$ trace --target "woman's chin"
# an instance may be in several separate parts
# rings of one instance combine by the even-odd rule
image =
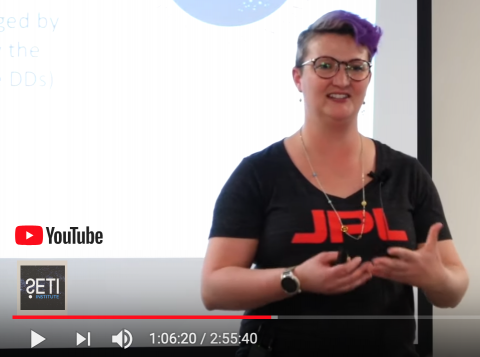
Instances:
[[[334,112],[326,113],[326,116],[330,118],[331,121],[340,123],[347,122],[351,121],[354,116],[354,115],[353,111],[336,111]]]
[[[323,110],[324,115],[330,118],[335,121],[342,121],[349,120],[353,117],[355,113],[352,103],[332,103],[333,105],[326,106]]]

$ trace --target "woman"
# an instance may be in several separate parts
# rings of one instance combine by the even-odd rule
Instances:
[[[266,355],[269,350],[272,356],[321,355],[417,356],[414,347],[415,330],[413,293],[412,286],[421,288],[434,306],[454,307],[462,300],[468,285],[468,277],[453,244],[438,193],[428,174],[417,160],[376,141],[362,136],[357,130],[357,118],[371,79],[371,61],[376,52],[382,30],[357,16],[343,11],[334,11],[323,16],[299,36],[296,64],[293,70],[294,83],[304,98],[305,122],[298,132],[244,159],[231,176],[217,199],[202,279],[202,298],[207,309],[246,310],[245,314],[289,316],[293,319],[242,320],[241,334],[257,333],[261,341],[254,346],[243,342],[236,356]],[[353,318],[356,316],[393,316],[393,318]],[[316,319],[300,319],[301,316],[324,316]]]

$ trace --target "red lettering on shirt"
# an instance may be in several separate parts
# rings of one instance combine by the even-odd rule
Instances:
[[[408,241],[408,237],[405,231],[396,230],[396,231],[388,229],[388,223],[385,215],[383,209],[376,208],[378,209],[373,209],[373,213],[377,226],[378,233],[380,238],[385,241]]]
[[[331,243],[343,243],[344,239],[344,234],[341,230],[341,226],[338,216],[342,220],[358,220],[358,223],[352,224],[345,224],[348,228],[348,233],[354,236],[358,236],[361,232],[362,226],[363,210],[349,211],[336,211],[312,210],[314,228],[314,232],[308,232],[296,233],[293,238],[292,243],[299,244],[320,244],[326,241],[329,234]],[[365,224],[363,234],[367,234],[373,230],[376,225],[379,237],[382,241],[408,241],[408,237],[406,231],[396,230],[390,230],[383,209],[379,208],[372,210],[373,216],[369,212],[365,212]]]
[[[314,233],[297,233],[294,237],[292,243],[301,243],[318,244],[323,243],[326,241],[328,234],[325,213],[323,210],[312,210],[313,219],[314,227]]]
[[[348,225],[348,233],[352,235],[356,236],[362,233],[362,227],[363,213],[362,209],[357,211],[342,211],[338,212],[338,215],[342,221],[348,219],[356,219],[360,222],[357,224],[352,224]],[[341,225],[339,219],[334,211],[327,211],[328,218],[328,222],[330,229],[330,239],[332,243],[343,243],[343,233],[341,230]],[[374,227],[374,222],[372,217],[369,212],[365,212],[365,224],[363,234],[369,233]]]

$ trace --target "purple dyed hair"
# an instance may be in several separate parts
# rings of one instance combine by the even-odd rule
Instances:
[[[307,51],[308,44],[312,38],[320,34],[329,33],[349,35],[353,37],[358,45],[367,47],[370,61],[376,53],[378,48],[378,44],[382,35],[382,31],[380,27],[374,25],[365,19],[360,18],[358,15],[342,10],[337,10],[328,13],[322,16],[299,35],[297,43],[296,67],[301,68],[301,64],[304,62]]]

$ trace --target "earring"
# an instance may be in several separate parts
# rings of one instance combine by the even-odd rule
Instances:
[[[299,102],[302,102],[302,98],[301,99],[300,97]]]
[[[363,103],[365,106],[365,101]]]

